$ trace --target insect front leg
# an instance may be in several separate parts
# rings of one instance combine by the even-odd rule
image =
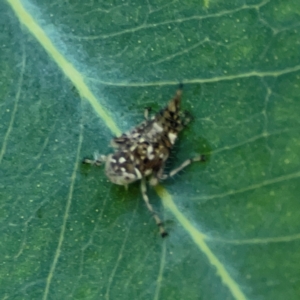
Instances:
[[[89,159],[87,158],[83,159],[82,163],[87,164],[95,165],[97,166],[101,166],[103,162],[105,162],[107,157],[105,155],[101,155],[97,152],[95,152],[94,155],[94,159],[92,160],[93,159]]]
[[[152,205],[150,204],[149,199],[147,194],[146,181],[144,177],[141,181],[141,190],[142,196],[145,202],[148,209],[151,213],[156,223],[159,228],[160,233],[162,237],[166,237],[168,234],[165,230],[163,226],[163,224],[161,220],[157,214],[153,209]]]

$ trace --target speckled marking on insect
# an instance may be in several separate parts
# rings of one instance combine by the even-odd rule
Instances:
[[[171,149],[175,143],[179,133],[189,121],[182,115],[180,108],[180,103],[182,92],[182,85],[180,85],[173,99],[170,100],[167,106],[154,116],[148,120],[148,112],[145,113],[146,120],[131,130],[115,138],[111,142],[111,146],[115,148],[115,152],[106,156],[97,154],[94,155],[94,160],[84,159],[83,163],[94,164],[98,166],[105,162],[105,169],[106,175],[112,183],[126,186],[131,183],[141,179],[141,190],[143,198],[149,210],[152,214],[159,228],[161,236],[164,237],[168,235],[163,226],[163,223],[153,209],[149,201],[147,194],[146,179],[149,179],[149,185],[157,185],[160,181],[173,176],[190,164],[195,161],[205,161],[205,157],[200,155],[192,159],[188,159],[177,168],[173,170],[168,174],[164,174],[165,163],[169,157]]]

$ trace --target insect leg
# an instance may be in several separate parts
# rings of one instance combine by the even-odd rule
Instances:
[[[142,196],[145,202],[148,209],[151,213],[154,218],[157,225],[158,227],[159,225],[159,230],[162,237],[166,237],[168,234],[165,230],[163,226],[163,224],[161,220],[154,210],[153,209],[152,205],[150,204],[149,199],[147,194],[146,181],[144,177],[141,181],[141,190]]]
[[[183,127],[185,127],[194,119],[192,115],[189,111],[183,111],[185,112],[180,112],[179,115],[180,115]]]
[[[89,159],[87,158],[83,159],[82,163],[87,164],[93,164],[91,165],[101,166],[103,162],[107,161],[106,160],[106,156],[104,155],[100,155],[99,153],[95,152],[94,155],[94,159],[92,160],[93,159]]]
[[[191,159],[188,159],[185,161],[178,167],[173,170],[168,174],[166,174],[162,175],[160,179],[166,179],[172,177],[186,167],[192,163],[198,161],[202,161],[203,163],[206,159],[207,158],[203,155],[199,155]]]
[[[151,107],[146,107],[144,111],[144,116],[145,120],[149,120],[149,114],[151,110]]]
[[[159,181],[165,179],[164,171],[165,165],[166,164],[162,164],[162,165],[159,170],[155,173],[152,173],[151,178],[150,176],[149,182],[148,180],[150,186],[155,186],[159,184]]]

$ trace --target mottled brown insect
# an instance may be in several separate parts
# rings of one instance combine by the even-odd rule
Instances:
[[[149,184],[153,186],[157,185],[160,181],[173,176],[190,164],[195,161],[204,161],[205,157],[200,155],[192,159],[188,159],[177,168],[173,170],[168,174],[164,174],[165,164],[179,133],[190,120],[180,110],[180,101],[182,93],[182,85],[180,85],[173,99],[169,101],[168,105],[158,113],[150,119],[148,119],[148,110],[144,111],[146,120],[128,132],[124,133],[119,137],[114,138],[111,142],[111,146],[115,148],[115,152],[106,156],[97,154],[94,155],[94,160],[84,159],[82,163],[87,163],[99,166],[105,162],[105,172],[110,181],[116,184],[126,186],[131,183],[141,179],[141,190],[143,198],[149,210],[152,214],[156,222],[159,227],[161,236],[165,237],[167,234],[159,217],[153,209],[147,194],[146,179],[149,179]]]

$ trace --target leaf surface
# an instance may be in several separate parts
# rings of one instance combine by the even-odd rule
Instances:
[[[1,261],[0,278],[2,299],[277,299],[299,299],[300,261],[299,247],[300,193],[300,144],[299,123],[300,103],[299,6],[296,1],[192,1],[176,2],[154,1],[90,1],[30,1],[8,0],[0,4],[1,69],[0,180]],[[105,154],[110,153],[109,140],[143,121],[143,108],[151,106],[156,113],[173,96],[179,82],[184,82],[183,108],[191,112],[194,120],[182,134],[168,165],[169,170],[198,153],[205,153],[208,158],[206,164],[195,163],[177,176],[154,189],[149,189],[150,201],[165,221],[170,236],[162,241],[154,222],[142,200],[138,184],[131,185],[128,190],[109,183],[102,168],[82,166],[81,159],[98,151]]]

